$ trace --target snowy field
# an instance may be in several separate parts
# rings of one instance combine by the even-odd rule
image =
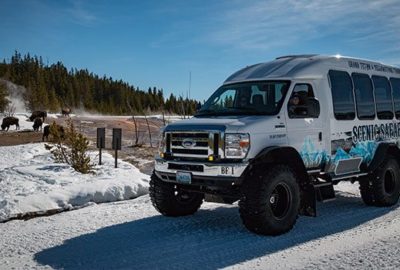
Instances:
[[[0,269],[7,269],[109,269],[301,269],[400,269],[400,211],[398,207],[386,208],[365,207],[359,197],[346,191],[354,189],[346,183],[341,188],[336,200],[318,205],[319,217],[300,217],[293,230],[284,235],[275,237],[263,237],[250,233],[242,226],[238,213],[237,205],[229,206],[210,203],[204,203],[201,209],[193,216],[174,218],[161,217],[153,208],[147,195],[132,200],[103,204],[97,204],[77,210],[46,217],[37,218],[26,221],[15,220],[0,225]]]
[[[358,184],[342,183],[335,187],[337,194],[336,200],[318,204],[318,218],[299,217],[293,230],[284,235],[273,237],[258,236],[246,230],[240,220],[237,204],[227,205],[204,203],[199,211],[192,216],[174,218],[162,217],[152,206],[147,193],[149,176],[142,174],[131,164],[120,161],[118,170],[113,168],[114,160],[109,154],[102,157],[105,165],[96,167],[96,175],[80,175],[64,164],[55,163],[42,143],[0,148],[0,216],[3,220],[24,213],[35,212],[39,213],[55,209],[64,210],[75,209],[50,216],[24,220],[13,220],[0,224],[0,269],[400,269],[400,210],[398,205],[388,208],[367,207],[363,204],[358,191]]]
[[[88,174],[84,175],[74,171],[68,164],[55,163],[50,152],[46,150],[43,143],[32,144],[4,147],[0,147],[0,222],[11,218],[36,213],[43,213],[50,210],[55,211],[67,210],[89,205],[93,203],[109,202],[134,198],[147,193],[149,176],[139,172],[137,168],[127,162],[119,161],[118,168],[114,169],[114,158],[109,154],[103,153],[103,166],[95,166],[95,174]],[[97,153],[91,153],[93,163],[98,162]]]

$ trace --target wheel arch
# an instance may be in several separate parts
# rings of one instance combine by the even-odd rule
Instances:
[[[304,183],[309,181],[308,175],[302,159],[300,155],[296,149],[292,147],[288,146],[271,146],[273,147],[268,147],[259,152],[252,162],[255,166],[259,165],[268,164],[283,164],[287,165],[293,169],[300,181],[300,183]]]
[[[396,158],[396,160],[400,166],[400,150],[398,146],[394,143],[387,143],[383,142],[381,143],[380,143],[375,151],[374,156],[372,160],[368,166],[368,171],[371,172],[375,171],[384,161],[387,157],[389,155],[390,155]]]

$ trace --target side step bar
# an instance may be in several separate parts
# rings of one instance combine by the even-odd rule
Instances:
[[[335,199],[335,193],[332,182],[322,182],[320,183],[314,184],[314,188],[316,196],[316,198],[318,201],[325,202],[330,201]]]
[[[321,179],[325,179],[325,181],[320,181],[309,183],[301,187],[303,193],[302,206],[300,211],[300,215],[309,216],[313,217],[317,216],[316,201],[325,202],[330,201],[335,199],[335,192],[332,184],[345,179],[356,179],[368,175],[368,173],[353,173],[345,174],[334,177],[327,175],[329,177],[324,177],[325,175],[318,169],[306,171],[309,176],[320,176]]]

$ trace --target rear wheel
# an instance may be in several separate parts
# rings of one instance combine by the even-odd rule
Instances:
[[[262,173],[257,173],[253,179],[247,178],[242,188],[243,196],[239,204],[240,208],[240,213],[243,223],[247,229],[258,234],[269,235],[278,235],[289,231],[295,224],[298,214],[300,202],[300,193],[298,184],[294,173],[288,166],[282,165],[277,165],[262,175]]]
[[[153,205],[157,211],[166,216],[182,216],[194,214],[200,207],[203,201],[204,195],[199,193],[190,192],[183,190],[179,186],[172,183],[165,182],[158,178],[153,171],[150,182],[150,186],[149,191],[151,200]]]
[[[392,157],[388,157],[378,169],[374,173],[369,181],[360,181],[360,192],[363,200],[367,205],[384,206],[391,206],[397,203],[399,199],[400,193],[400,170],[398,162]]]

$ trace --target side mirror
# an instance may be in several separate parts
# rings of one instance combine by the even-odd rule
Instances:
[[[314,97],[309,97],[307,100],[307,107],[308,115],[306,116],[313,118],[318,118],[320,114],[320,105],[318,100]]]

